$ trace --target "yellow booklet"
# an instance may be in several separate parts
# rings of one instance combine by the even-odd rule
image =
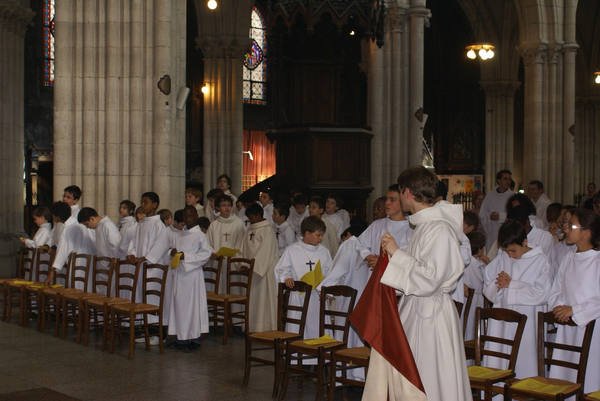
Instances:
[[[226,247],[221,247],[216,253],[217,256],[228,257],[234,257],[238,252],[239,254],[239,250],[237,249]]]
[[[180,264],[181,257],[183,253],[181,252],[177,252],[172,257],[170,265],[171,268],[174,269],[178,268]]]
[[[324,277],[322,271],[321,265],[319,259],[316,264],[315,268],[311,271],[308,272],[302,276],[301,281],[305,282],[305,283],[310,285],[314,288],[316,287],[323,281]]]
[[[337,341],[329,335],[325,335],[318,338],[304,340],[305,345],[312,345],[316,346],[331,343]]]

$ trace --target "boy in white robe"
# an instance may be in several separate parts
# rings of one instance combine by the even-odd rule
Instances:
[[[558,321],[566,321],[570,319],[578,325],[576,327],[561,325],[557,325],[556,342],[581,346],[586,324],[600,318],[600,250],[600,218],[587,209],[576,209],[567,224],[563,226],[567,235],[566,240],[567,244],[575,246],[577,251],[566,255],[559,269],[554,281],[548,303]],[[584,393],[600,390],[600,332],[596,323],[590,347],[585,378]],[[577,375],[575,370],[557,366],[552,366],[549,373],[550,377],[576,382]],[[568,351],[556,349],[553,358],[570,362],[577,362],[580,355]]]
[[[518,355],[515,371],[517,378],[537,376],[537,353],[536,342],[537,312],[545,312],[552,281],[550,266],[547,258],[540,247],[529,248],[525,229],[521,223],[513,220],[509,220],[500,227],[498,238],[499,243],[503,250],[487,266],[485,270],[485,284],[483,292],[487,299],[491,301],[494,307],[511,309],[528,316]],[[510,338],[514,336],[516,325],[491,320],[488,326],[488,335],[504,338]],[[483,361],[484,366],[502,369],[507,369],[507,360],[486,356]],[[510,352],[509,347],[505,345],[491,344],[490,349],[498,349],[502,352]]]
[[[232,180],[231,179],[227,174],[222,174],[217,177],[216,186],[217,188],[222,190],[224,195],[225,195],[229,196],[232,200],[233,205],[236,205],[237,199],[237,198],[231,191]]]
[[[478,231],[472,231],[466,235],[470,241],[471,251],[472,253],[470,262],[466,267],[463,276],[465,291],[472,288],[474,292],[470,310],[466,311],[464,307],[461,316],[461,322],[464,322],[464,316],[468,311],[466,330],[464,334],[465,340],[471,340],[475,338],[475,316],[476,308],[484,306],[483,288],[484,284],[484,274],[487,261],[485,255],[485,235]],[[465,292],[465,297],[468,295]]]
[[[293,288],[294,282],[302,279],[304,275],[320,266],[323,276],[326,277],[331,267],[332,260],[329,251],[320,244],[326,229],[325,223],[319,217],[309,216],[302,221],[301,228],[303,238],[287,248],[275,267],[275,273],[276,281],[285,283],[289,288]],[[312,290],[309,303],[304,334],[305,339],[315,338],[319,336],[319,313],[320,303],[318,291]],[[298,293],[293,293],[290,298],[290,303],[301,307],[303,301]],[[297,331],[297,327],[290,327],[285,330]]]
[[[259,203],[263,209],[264,217],[269,223],[273,224],[272,213],[273,215],[273,198],[271,193],[266,191],[262,191],[259,196]]]
[[[32,214],[32,219],[38,228],[33,238],[33,239],[22,237],[19,238],[24,245],[29,248],[35,248],[43,246],[52,246],[52,215],[49,208],[41,206],[35,209]]]
[[[78,215],[78,221],[89,229],[93,229],[96,231],[95,240],[96,256],[109,257],[114,258],[119,256],[119,245],[121,240],[121,236],[117,227],[108,216],[99,216],[96,210],[88,207],[83,207]]]
[[[274,205],[273,215],[273,219],[278,246],[278,256],[280,257],[288,246],[292,244],[297,240],[293,229],[287,220],[289,215],[290,210],[287,204],[278,203]]]
[[[271,224],[264,217],[264,212],[258,203],[247,207],[246,214],[251,223],[243,239],[242,247],[242,257],[255,260],[250,296],[249,315],[249,328],[250,332],[277,330],[277,283],[275,279],[274,269],[279,257],[276,237]]]
[[[384,234],[382,238],[382,248],[391,258],[380,282],[394,288],[402,294],[398,306],[399,315],[425,390],[425,395],[420,391],[394,368],[381,354],[372,349],[363,400],[388,400],[470,401],[472,397],[466,365],[462,332],[454,303],[450,295],[464,269],[464,265],[459,248],[459,235],[462,231],[462,207],[444,202],[435,203],[437,179],[434,174],[423,167],[413,167],[402,172],[398,178],[401,203],[405,212],[411,212],[409,222],[416,227],[406,251],[399,248],[391,234]]]
[[[552,202],[549,198],[544,191],[544,187],[542,182],[538,180],[533,180],[528,183],[527,189],[527,196],[531,199],[534,204],[536,211],[535,226],[545,231],[548,227],[548,222],[546,218],[546,211],[548,207]]]
[[[233,213],[233,200],[227,195],[221,195],[215,200],[215,204],[219,213],[215,220],[209,225],[207,232],[207,238],[212,249],[217,252],[224,247],[239,250],[241,249],[242,244],[246,230],[242,221],[238,216]],[[219,287],[219,293],[226,294],[227,290],[226,285],[227,280],[225,268],[221,272]]]
[[[506,204],[508,200],[514,193],[510,189],[512,173],[508,170],[500,170],[496,175],[496,180],[497,186],[494,190],[487,193],[480,208],[479,215],[486,237],[486,249],[489,250],[493,243],[497,240],[499,227],[506,218]]]
[[[205,216],[205,211],[203,206],[201,202],[202,198],[202,191],[196,188],[188,187],[185,191],[185,204],[187,205],[194,206],[196,209],[199,217]]]
[[[120,203],[119,212],[120,219],[119,222],[119,232],[121,236],[121,241],[119,245],[119,253],[118,257],[122,259],[126,257],[129,246],[135,235],[137,225],[136,214],[136,206],[131,200],[124,200]]]
[[[72,212],[72,216],[76,219],[79,212],[81,208],[78,203],[81,197],[82,193],[81,189],[76,185],[71,185],[64,188],[62,201],[66,203],[66,204],[70,206]]]
[[[322,220],[325,225],[326,229],[323,233],[321,244],[324,247],[329,250],[331,258],[335,257],[339,246],[340,238],[339,234],[334,226],[326,220],[322,218],[325,208],[325,200],[321,197],[315,196],[311,198],[309,205],[309,216],[317,217]]]
[[[350,218],[348,212],[338,207],[338,200],[335,196],[330,194],[326,197],[325,208],[325,212],[322,217],[334,226],[339,236],[350,226]]]
[[[302,235],[300,230],[301,222],[309,215],[307,206],[308,204],[308,199],[306,195],[300,193],[296,195],[292,198],[292,206],[290,207],[290,211],[288,219],[289,224],[291,225],[294,231],[296,238],[300,239]]]
[[[170,252],[171,256],[181,252],[179,265],[174,269],[171,299],[169,303],[169,315],[168,334],[176,337],[180,348],[191,349],[197,348],[200,336],[209,331],[209,322],[204,277],[202,268],[211,256],[212,251],[204,234],[197,225],[198,215],[195,207],[189,205],[184,208],[183,214],[186,228],[178,235],[174,236],[174,245]]]

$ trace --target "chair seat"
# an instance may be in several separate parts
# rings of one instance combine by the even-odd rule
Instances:
[[[369,347],[354,347],[352,348],[347,348],[338,350],[334,352],[335,358],[344,360],[351,364],[364,365],[369,361],[371,351]]]
[[[18,279],[14,279],[12,280],[11,280],[6,283],[9,287],[18,288],[34,284],[34,282],[32,281]]]
[[[242,295],[224,294],[207,293],[207,301],[220,302],[228,301],[229,302],[235,302],[244,301],[248,298],[247,297]]]
[[[281,339],[284,340],[292,338],[301,337],[298,333],[287,332],[283,331],[267,331],[265,332],[258,332],[252,333],[248,335],[250,338],[260,340],[273,341],[277,339]]]
[[[537,376],[516,381],[511,384],[511,389],[524,393],[539,396],[553,396],[559,394],[572,394],[580,389],[580,384],[558,379],[546,378]]]
[[[328,350],[337,348],[344,345],[344,343],[340,341],[335,340],[326,342],[312,343],[306,343],[307,340],[297,340],[290,343],[290,348],[305,350],[313,350],[315,351],[321,348]]]
[[[105,299],[106,297],[105,295],[97,293],[84,293],[83,297],[79,298],[82,300],[88,300],[92,299],[99,298]]]
[[[131,303],[130,299],[115,297],[99,297],[101,296],[97,297],[85,299],[85,301],[88,305],[97,306],[123,304]]]
[[[587,400],[596,400],[600,401],[600,391],[596,391],[585,395],[586,399]]]
[[[495,381],[503,379],[509,378],[514,375],[513,370],[504,370],[479,366],[470,366],[466,369],[468,370],[469,379],[475,381],[481,381],[481,382],[490,380]]]
[[[124,312],[146,313],[155,312],[159,312],[159,306],[150,304],[136,303],[125,303],[121,304],[116,304],[112,305],[112,309],[117,311]]]
[[[72,291],[65,291],[61,293],[61,294],[64,299],[71,300],[71,301],[78,300],[82,299],[88,295],[90,295],[89,293]]]

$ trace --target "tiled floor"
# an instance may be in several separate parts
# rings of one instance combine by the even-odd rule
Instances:
[[[0,322],[0,400],[4,400],[2,394],[39,388],[46,388],[80,400],[138,401],[145,400],[182,401],[189,400],[200,401],[271,400],[272,367],[253,368],[248,388],[242,387],[244,342],[242,336],[234,336],[228,345],[222,345],[220,336],[212,335],[205,338],[200,349],[192,353],[185,353],[167,348],[162,356],[155,346],[148,353],[138,344],[135,359],[127,360],[125,340],[116,354],[101,351],[99,338],[92,338],[91,345],[87,347],[75,343],[72,338],[65,340],[54,337],[50,332],[40,333],[32,327],[24,328],[14,323]],[[287,400],[314,400],[315,384],[308,379],[302,383],[291,381],[288,391]],[[350,389],[337,395],[338,399],[360,400],[360,390]]]

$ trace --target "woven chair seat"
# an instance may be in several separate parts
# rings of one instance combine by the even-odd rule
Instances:
[[[116,304],[112,305],[112,309],[121,312],[129,313],[133,312],[138,313],[142,313],[159,312],[159,306],[150,304],[136,303],[124,303],[122,304]]]
[[[278,331],[274,331],[258,332],[249,334],[250,338],[259,340],[272,341],[279,339],[283,340],[298,337],[302,337],[297,333],[288,332],[282,331]]]
[[[207,301],[220,302],[224,302],[226,301],[231,302],[235,302],[244,301],[248,298],[247,297],[242,295],[224,294],[223,295],[219,294],[211,293],[212,294],[207,293]]]
[[[131,303],[130,299],[115,297],[95,297],[93,298],[89,298],[85,300],[88,305],[97,306],[111,305]]]
[[[585,396],[586,398],[586,400],[592,400],[596,401],[596,400],[600,401],[600,391],[597,391],[590,393]]]
[[[289,344],[290,348],[300,349],[305,350],[311,350],[315,351],[321,348],[328,350],[337,348],[344,345],[344,343],[336,340],[330,341],[326,343],[312,344],[308,344],[303,340],[296,340]]]
[[[357,364],[362,365],[369,361],[371,349],[367,347],[354,347],[352,348],[347,348],[335,351],[335,357],[346,360],[352,364]]]
[[[470,366],[467,368],[470,381],[471,380],[478,381],[482,381],[482,382],[490,380],[496,381],[498,380],[512,377],[514,375],[513,371],[509,370],[505,370],[486,367],[480,366]]]
[[[536,376],[513,382],[511,389],[536,396],[554,396],[558,394],[571,394],[579,390],[581,386],[579,384],[563,380],[557,379],[547,378]]]

